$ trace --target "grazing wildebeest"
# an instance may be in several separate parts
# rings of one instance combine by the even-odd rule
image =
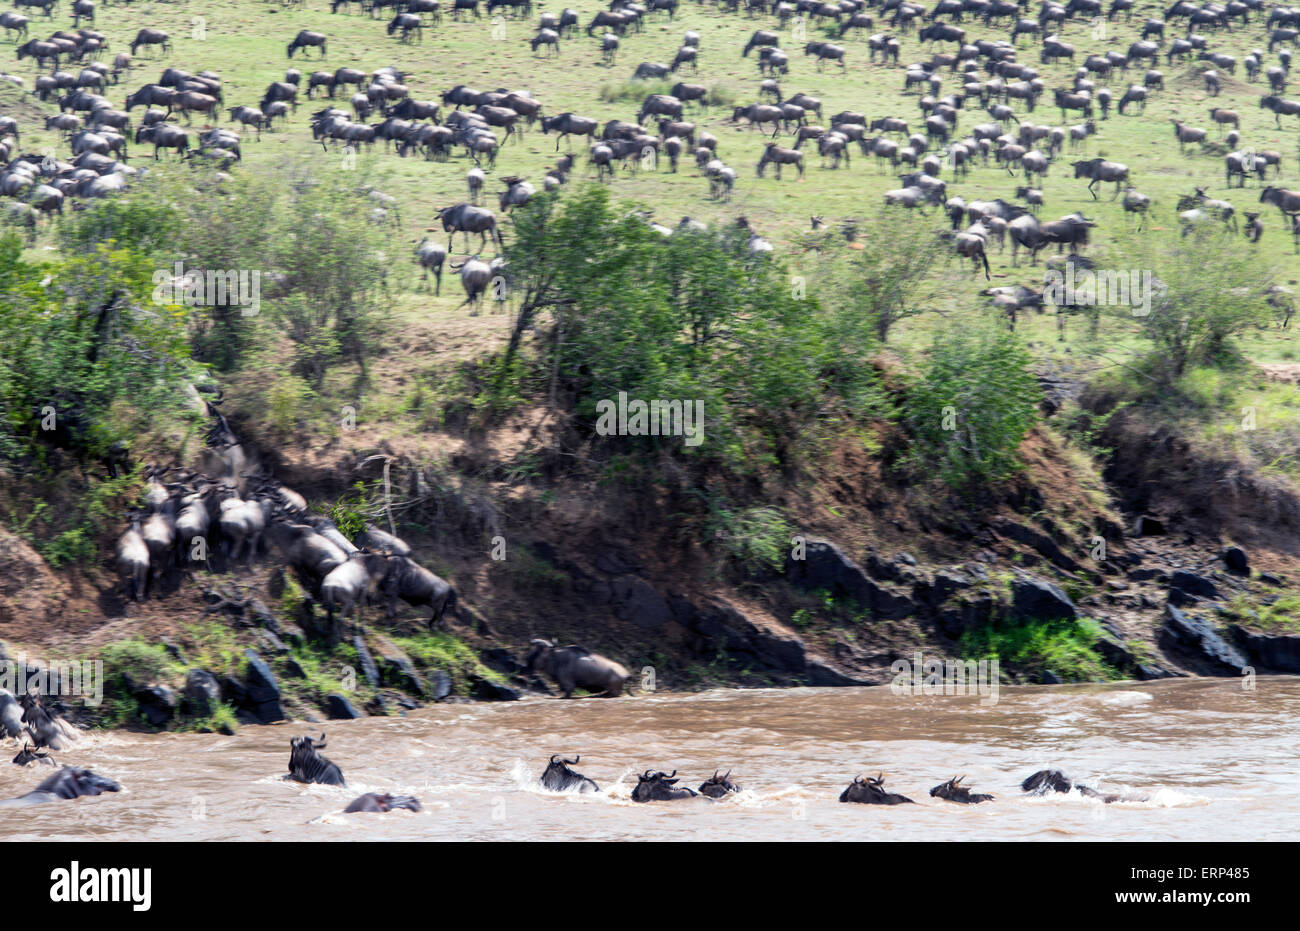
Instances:
[[[1051,792],[1066,793],[1077,789],[1080,794],[1087,797],[1099,799],[1106,803],[1112,803],[1121,799],[1119,794],[1104,794],[1084,785],[1074,783],[1058,770],[1041,770],[1026,778],[1021,785],[1022,791],[1038,795],[1045,795]]]
[[[316,783],[330,785],[347,786],[342,773],[338,766],[317,752],[327,746],[325,735],[323,732],[318,740],[305,736],[291,738],[291,758],[289,764],[289,773],[284,779],[305,783]]]
[[[417,812],[423,810],[420,802],[416,797],[398,796],[387,794],[367,793],[352,801],[343,813],[384,813],[399,809],[404,809]]]
[[[749,51],[755,48],[771,47],[775,47],[779,46],[779,35],[775,32],[764,30],[756,30],[752,35],[742,51],[742,57],[747,57]]]
[[[25,807],[60,800],[69,800],[81,797],[97,796],[107,792],[119,792],[122,786],[113,780],[96,774],[88,769],[72,767],[64,767],[40,783],[36,788],[20,797],[0,801],[0,807]]]
[[[325,57],[326,51],[327,38],[324,34],[308,30],[301,30],[287,47],[287,57],[292,59],[296,50],[301,49],[305,50],[312,47],[318,48],[321,58]],[[394,30],[390,25],[389,34],[391,35]]]
[[[581,793],[601,791],[594,781],[570,768],[580,762],[580,754],[570,761],[553,754],[540,780],[544,787],[551,791],[560,792],[576,791]]]
[[[533,639],[525,663],[526,672],[540,671],[554,680],[566,698],[570,698],[576,688],[613,697],[620,695],[630,674],[622,665],[601,655],[592,653],[587,648],[575,645],[556,647],[549,641],[542,639]]]
[[[976,804],[987,801],[992,801],[995,797],[990,794],[971,793],[969,789],[959,785],[964,776],[953,778],[931,789],[930,796],[964,804]]]
[[[654,772],[648,770],[638,776],[638,783],[631,795],[633,801],[640,802],[675,800],[696,797],[697,793],[687,787],[677,786],[676,769],[672,773]]]
[[[731,793],[737,793],[741,792],[741,787],[731,782],[729,778],[731,770],[721,776],[716,769],[714,774],[701,785],[698,791],[700,795],[716,799],[722,798]]]
[[[757,164],[756,171],[759,178],[763,177],[765,166],[770,163],[776,165],[776,178],[780,181],[782,165],[789,164],[795,165],[800,178],[804,176],[803,154],[799,150],[782,147],[774,143],[767,143],[762,156]]]
[[[839,801],[869,804],[894,805],[906,803],[912,803],[912,800],[900,794],[886,792],[883,788],[883,773],[873,778],[856,777],[850,785],[839,795]]]
[[[144,45],[148,46],[153,45],[161,46],[164,53],[172,53],[172,46],[169,34],[163,30],[151,28],[144,28],[139,30],[135,38],[130,45],[130,52],[132,56],[136,56],[138,47]]]

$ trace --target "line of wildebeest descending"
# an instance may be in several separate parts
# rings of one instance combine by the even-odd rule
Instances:
[[[65,750],[77,732],[34,693],[17,697],[0,689],[0,729],[5,736],[23,739],[23,747],[12,762],[19,766],[56,765],[47,748]],[[25,795],[0,801],[0,807],[19,807],[120,791],[120,783],[81,767],[64,766]],[[742,787],[730,779],[731,773],[717,770],[695,790],[678,784],[677,772],[647,770],[639,774],[630,798],[637,802],[670,801],[701,797],[717,800],[742,792]],[[319,738],[300,736],[291,738],[288,772],[283,779],[302,783],[347,787],[341,768],[319,752],[328,746],[323,732]],[[1144,797],[1105,793],[1068,779],[1060,770],[1048,769],[1035,772],[1020,783],[1023,792],[1035,795],[1075,792],[1108,804],[1119,801],[1145,801]],[[581,756],[568,759],[553,754],[538,781],[543,788],[556,793],[600,793],[597,782],[571,768],[580,763]],[[912,804],[912,798],[885,790],[883,774],[872,777],[857,776],[840,794],[839,802],[885,805]],[[422,810],[418,798],[382,793],[366,793],[351,801],[344,813],[391,811],[397,809]],[[961,804],[977,804],[996,800],[991,794],[973,792],[961,783],[965,777],[954,777],[930,789],[929,796]]]
[[[1037,217],[1046,200],[1038,185],[1064,151],[1085,148],[1102,120],[1144,110],[1147,98],[1165,89],[1159,61],[1203,62],[1204,87],[1216,97],[1222,89],[1221,73],[1237,74],[1237,57],[1212,48],[1212,37],[1263,21],[1268,47],[1252,50],[1241,63],[1249,82],[1267,79],[1270,92],[1258,104],[1276,116],[1300,116],[1300,101],[1285,99],[1293,45],[1300,33],[1300,11],[1255,0],[1171,4],[1163,19],[1148,18],[1127,50],[1085,55],[1060,37],[1068,24],[1132,19],[1133,0],[1041,0],[1036,18],[1027,17],[1031,0],[938,0],[931,9],[903,0],[774,0],[713,0],[724,13],[774,16],[783,27],[795,16],[847,33],[888,26],[867,36],[869,62],[899,65],[904,39],[914,35],[918,48],[953,45],[903,67],[903,94],[916,93],[923,125],[914,133],[908,118],[844,110],[824,120],[820,98],[781,89],[791,64],[777,30],[756,29],[739,54],[754,53],[761,77],[756,101],[732,109],[731,123],[773,133],[757,160],[756,175],[792,166],[802,178],[806,145],[815,145],[824,169],[851,168],[853,148],[885,170],[903,168],[902,187],[884,193],[884,204],[909,209],[941,208],[952,222],[943,235],[955,253],[990,275],[988,252],[1010,240],[1014,267],[1023,248],[1035,265],[1040,251],[1054,245],[1086,268],[1093,264],[1078,253],[1098,223],[1077,211],[1053,221]],[[127,97],[121,110],[102,96],[105,82],[128,72],[139,49],[171,47],[164,30],[143,28],[110,68],[97,60],[109,45],[103,34],[83,28],[25,42],[17,51],[54,70],[37,78],[38,97],[58,100],[61,114],[47,120],[72,146],[72,162],[19,154],[0,176],[0,193],[27,200],[10,211],[34,231],[39,212],[61,212],[64,197],[100,197],[124,188],[134,173],[125,163],[132,108],[147,107],[134,141],[205,160],[224,171],[241,159],[240,136],[228,129],[208,127],[193,146],[188,132],[171,121],[197,113],[216,121],[223,106],[230,120],[259,133],[295,112],[301,98],[350,92],[350,111],[331,106],[312,113],[308,125],[323,148],[371,149],[379,140],[395,154],[445,160],[458,150],[475,163],[465,177],[468,200],[437,210],[449,243],[419,242],[415,259],[439,294],[443,268],[457,232],[479,235],[479,249],[503,245],[495,213],[480,203],[500,148],[535,125],[557,135],[555,164],[546,167],[543,186],[553,191],[566,183],[577,166],[574,154],[558,154],[566,139],[586,138],[589,169],[601,180],[649,168],[676,172],[683,157],[692,156],[713,200],[730,201],[739,174],[719,156],[719,139],[686,117],[710,107],[710,87],[679,80],[667,94],[647,93],[633,121],[599,119],[570,111],[551,115],[528,91],[482,91],[456,84],[434,102],[413,98],[404,70],[390,66],[371,72],[345,67],[304,73],[296,68],[268,86],[257,105],[226,106],[219,75],[171,68]],[[1242,145],[1239,112],[1214,106],[1207,116],[1220,135],[1181,119],[1171,120],[1177,144],[1222,151],[1227,185],[1259,179],[1261,203],[1277,206],[1300,252],[1300,193],[1263,183],[1281,173],[1282,153]],[[586,24],[586,37],[599,38],[602,60],[613,65],[622,40],[642,31],[649,16],[675,17],[678,0],[614,1]],[[1141,230],[1154,202],[1132,184],[1129,166],[1094,156],[1068,164],[1093,196],[1106,183]],[[387,33],[409,44],[442,19],[438,0],[366,0],[360,7],[369,16],[392,14]],[[1197,186],[1176,204],[1182,234],[1205,226],[1240,232],[1235,205]],[[950,197],[944,174],[965,182],[973,165],[1021,175],[1016,200]],[[541,13],[531,44],[535,53],[558,53],[563,42],[581,35],[578,12]],[[1050,89],[1063,124],[1076,113],[1078,124],[1051,126],[1028,122],[1049,88],[1038,67],[1081,59],[1069,85]],[[493,281],[507,278],[501,256],[489,264],[476,253],[455,264],[470,306],[477,306]],[[702,49],[699,33],[687,31],[672,63],[638,63],[633,79],[668,79],[687,67],[698,72]],[[502,213],[527,203],[537,190],[523,175],[510,175],[497,199]],[[328,55],[327,34],[302,29],[286,47],[287,55]],[[812,40],[802,50],[818,62],[845,64],[845,47]],[[398,197],[372,190],[374,222],[396,221]],[[19,137],[16,120],[0,123],[0,157],[8,161]],[[1033,291],[991,288],[995,304],[1034,302]],[[490,0],[486,8],[531,17],[529,0]],[[974,38],[959,23],[1010,28],[1008,38]],[[1246,212],[1245,236],[1257,244],[1265,228],[1259,212]],[[991,117],[959,134],[961,115],[977,106]],[[481,16],[478,0],[454,0],[452,17]],[[0,23],[22,39],[27,18],[4,13]],[[1020,61],[1022,35],[1039,44],[1036,64]],[[645,218],[665,235],[700,225],[689,217],[666,227]],[[1119,97],[1103,84],[1118,75],[1128,84]],[[60,59],[84,63],[80,74],[57,70]],[[751,230],[751,249],[769,252],[771,244]],[[1165,31],[1182,23],[1187,35],[1166,41]],[[48,11],[55,3],[28,0],[21,4]],[[1133,67],[1143,68],[1141,83],[1127,79]],[[334,2],[330,12],[347,12],[349,3]],[[790,146],[776,142],[782,131],[794,138]]]

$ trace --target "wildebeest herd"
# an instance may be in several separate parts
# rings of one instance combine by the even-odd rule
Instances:
[[[943,210],[952,227],[941,234],[954,253],[990,278],[989,253],[1011,241],[1013,267],[1022,248],[1034,262],[1046,247],[1078,254],[1100,221],[1079,211],[1044,221],[1041,182],[1068,151],[1084,149],[1110,119],[1137,115],[1168,86],[1159,65],[1191,68],[1216,104],[1240,66],[1248,84],[1268,85],[1257,106],[1276,117],[1300,116],[1300,102],[1285,97],[1300,12],[1258,0],[1195,3],[1179,0],[1142,23],[1136,41],[1114,49],[1107,24],[1132,23],[1135,4],[1122,0],[938,0],[929,8],[902,0],[710,0],[716,12],[751,19],[772,18],[777,28],[755,28],[738,55],[760,70],[756,99],[731,108],[730,125],[771,132],[757,152],[756,177],[808,176],[804,152],[814,145],[825,170],[851,169],[853,151],[898,175],[902,186],[882,194],[887,207]],[[327,149],[369,153],[377,141],[398,156],[445,160],[458,152],[475,166],[465,174],[468,199],[436,211],[449,243],[419,242],[414,256],[424,278],[434,273],[436,293],[457,232],[465,233],[466,258],[454,263],[472,309],[509,270],[468,251],[476,233],[479,251],[503,245],[497,215],[479,202],[502,148],[534,128],[556,136],[556,155],[536,187],[522,173],[501,177],[500,212],[525,206],[539,187],[551,192],[565,185],[578,167],[573,153],[558,154],[562,145],[585,138],[589,171],[602,181],[650,170],[677,172],[681,160],[692,158],[712,200],[727,202],[742,175],[723,160],[718,136],[694,121],[709,112],[713,87],[676,79],[686,69],[694,76],[724,52],[688,29],[670,63],[639,62],[632,79],[674,81],[666,93],[645,93],[634,122],[548,109],[526,90],[480,90],[458,83],[428,100],[417,99],[403,67],[289,69],[254,102],[228,104],[217,72],[169,67],[116,105],[103,95],[147,55],[172,51],[172,37],[162,28],[142,27],[110,67],[99,59],[111,52],[106,34],[79,24],[94,17],[93,5],[73,10],[74,26],[45,38],[29,37],[33,18],[13,10],[1,19],[19,62],[30,59],[50,73],[37,75],[33,92],[61,109],[47,121],[71,149],[71,160],[20,152],[18,122],[0,123],[0,191],[11,198],[9,219],[35,232],[41,214],[61,213],[65,202],[110,195],[128,186],[139,171],[126,165],[128,139],[227,171],[242,159],[241,135],[216,125],[221,113],[258,136],[321,92],[332,103],[307,118],[312,137]],[[1275,206],[1300,252],[1300,193],[1264,182],[1282,171],[1283,154],[1251,143],[1241,129],[1243,110],[1214,106],[1171,119],[1179,151],[1221,152],[1228,186],[1258,180],[1261,204]],[[819,96],[782,90],[792,66],[785,44],[794,35],[803,56],[839,72],[859,54],[864,32],[868,65],[902,70],[902,98],[920,111],[914,120],[899,101],[875,101],[885,112],[842,110],[825,118]],[[672,23],[680,12],[678,0],[614,0],[584,27],[608,64],[652,22]],[[1143,169],[1101,156],[1069,160],[1065,166],[1095,199],[1105,187],[1141,230],[1157,200],[1137,187]],[[440,0],[360,1],[361,12],[383,23],[400,48],[422,41],[425,28],[444,28]],[[1204,228],[1240,233],[1235,206],[1199,185],[1178,202],[1176,220],[1183,235]],[[537,57],[566,57],[561,48],[584,38],[578,10],[539,13],[529,43]],[[951,192],[977,167],[1018,178],[1015,200]],[[488,14],[527,21],[534,15],[529,2],[453,0],[449,14],[455,22]],[[326,18],[317,29],[298,30],[285,54],[325,61],[333,50]],[[1262,46],[1239,58],[1222,47],[1251,29]],[[1262,210],[1246,214],[1245,238],[1257,244],[1267,228]],[[1062,126],[1031,122],[1040,108],[1059,112]],[[206,122],[197,135],[174,123],[197,115]],[[377,223],[395,218],[395,209],[378,203],[371,212]],[[49,20],[58,3],[23,3]],[[349,1],[331,2],[330,16],[350,14]],[[655,226],[666,234],[694,225],[688,218],[675,226]],[[134,134],[131,110],[146,107]],[[1079,47],[1090,32],[1095,52]],[[835,42],[810,37],[819,28]],[[348,110],[332,104],[347,93]],[[1067,28],[1082,34],[1067,43]]]
[[[24,746],[13,762],[18,765],[56,765],[47,753],[38,752],[44,747],[64,747],[75,732],[52,711],[45,709],[37,695],[24,695],[20,700],[0,689],[0,729],[7,736],[24,738]],[[671,801],[699,797],[720,800],[742,792],[742,787],[731,780],[731,771],[716,770],[695,789],[678,785],[677,771],[667,772],[649,769],[639,774],[629,797],[635,802]],[[0,801],[0,807],[17,807],[120,791],[119,783],[83,768],[67,766],[61,768],[24,796]],[[347,787],[341,767],[320,753],[328,744],[323,732],[318,738],[303,736],[291,738],[288,772],[283,779],[301,783]],[[570,759],[554,754],[537,780],[541,787],[555,793],[595,794],[603,791],[596,782],[573,768],[581,762],[581,755]],[[1039,770],[1021,782],[1022,792],[1039,795],[1077,791],[1080,795],[1106,803],[1146,799],[1102,792],[1069,779],[1059,770]],[[910,804],[914,800],[885,790],[883,774],[872,777],[857,776],[840,794],[839,802],[884,805]],[[366,793],[351,801],[344,813],[381,813],[401,809],[422,811],[420,799],[386,793]],[[954,777],[930,789],[930,797],[961,804],[977,804],[996,800],[992,794],[971,792],[962,782],[965,777]]]

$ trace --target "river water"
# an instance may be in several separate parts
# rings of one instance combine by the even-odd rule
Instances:
[[[995,705],[977,697],[895,696],[888,688],[735,690],[625,698],[429,706],[401,717],[327,723],[328,757],[341,766],[349,787],[306,786],[284,781],[291,735],[320,732],[321,724],[242,728],[237,736],[88,733],[60,761],[89,767],[122,783],[122,793],[0,813],[0,838],[7,840],[572,840],[1293,840],[1300,829],[1300,678],[1259,678],[1252,692],[1237,681],[1196,679],[1137,684],[1003,688]],[[636,804],[629,798],[638,770],[674,768],[693,789],[719,766],[745,791],[726,800]],[[1044,767],[1142,799],[1106,805],[1076,794],[1023,798],[1018,781]],[[579,769],[603,787],[597,795],[560,795],[543,790],[536,781],[551,753],[582,754]],[[916,799],[917,806],[880,807],[837,803],[838,794],[855,775],[882,771],[889,789]],[[424,811],[342,815],[349,800],[366,791],[417,795]],[[930,787],[961,773],[972,788],[999,796],[994,803],[966,807],[928,797]],[[52,770],[0,766],[0,798],[24,793]]]

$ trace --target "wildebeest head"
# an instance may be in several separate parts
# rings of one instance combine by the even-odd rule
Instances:
[[[883,788],[883,773],[877,776],[864,779],[860,776],[855,778],[852,784],[843,791],[839,800],[843,802],[853,802],[858,803],[892,805],[912,802],[912,800],[901,795],[887,792]]]
[[[529,673],[533,672],[538,662],[553,649],[553,645],[550,641],[538,638],[531,641],[530,648],[525,660],[525,672]]]
[[[1021,785],[1023,791],[1038,794],[1045,794],[1052,791],[1067,793],[1072,790],[1072,782],[1058,770],[1040,770],[1025,779]]]
[[[697,793],[689,788],[677,786],[676,769],[671,773],[647,771],[638,776],[638,784],[633,791],[632,796],[633,801],[642,802],[661,800],[673,800],[694,797]]]
[[[13,764],[21,766],[27,766],[34,763],[50,765],[56,765],[54,759],[47,753],[38,752],[38,748],[30,744],[24,744],[19,752],[12,760]]]
[[[966,777],[962,776],[953,778],[931,789],[930,796],[960,803],[973,804],[993,800],[994,796],[987,794],[972,794],[969,789],[960,785],[960,781]]]
[[[740,791],[740,787],[731,782],[729,778],[731,770],[721,776],[716,769],[714,774],[699,787],[699,794],[712,798],[723,798],[729,793]]]
[[[580,754],[571,760],[562,758],[558,754],[551,756],[547,767],[540,780],[546,789],[559,792],[576,789],[580,792],[599,791],[599,787],[594,781],[569,767],[579,764]]]
[[[71,767],[65,767],[42,782],[35,791],[52,793],[63,799],[73,799],[85,796],[97,796],[106,792],[118,792],[121,788],[120,784],[113,780],[94,773],[88,769]]]

